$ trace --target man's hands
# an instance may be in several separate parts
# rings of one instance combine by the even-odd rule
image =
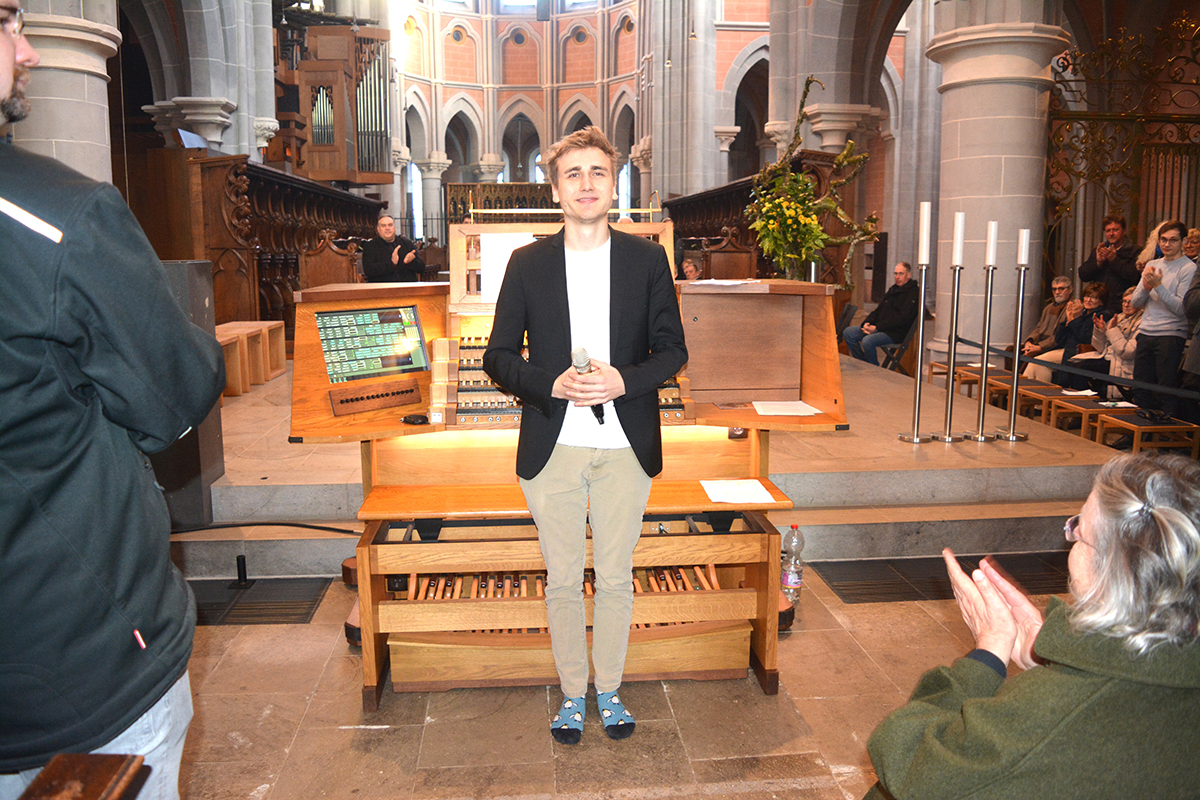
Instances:
[[[989,559],[985,559],[969,578],[963,571],[951,550],[947,547],[942,553],[961,614],[976,640],[976,647],[993,653],[1006,664],[1011,660],[1026,670],[1037,664],[1033,651],[1033,643],[1042,625],[1041,613],[1020,590],[1003,575]]]
[[[1032,342],[1026,342],[1023,346],[1022,351],[1025,356],[1033,356],[1042,353],[1042,348]]]
[[[572,365],[556,378],[552,393],[552,397],[570,400],[577,406],[595,406],[625,395],[625,387],[623,378],[618,370],[607,363],[592,359],[590,372],[579,374]]]
[[[1151,291],[1161,285],[1163,278],[1161,269],[1147,266],[1142,272],[1142,276],[1141,281],[1147,291]]]
[[[1068,302],[1065,309],[1065,314],[1068,321],[1072,321],[1080,317],[1084,310],[1084,306],[1081,300],[1073,299]]]
[[[1116,248],[1106,244],[1100,244],[1096,250],[1096,259],[1098,263],[1103,263],[1113,259],[1116,254]]]
[[[864,323],[861,327],[864,332],[869,335],[876,332],[877,328],[874,324]]]
[[[391,260],[393,264],[399,264],[399,253],[403,245],[397,245],[391,256]],[[404,256],[403,261],[407,264],[412,262],[416,257],[416,252],[415,251],[410,251]]]

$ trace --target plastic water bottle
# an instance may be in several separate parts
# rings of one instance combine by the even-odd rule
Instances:
[[[804,536],[797,524],[792,524],[790,530],[783,536],[781,546],[781,588],[783,593],[793,604],[798,601],[803,584],[804,563],[801,555],[805,542]]]

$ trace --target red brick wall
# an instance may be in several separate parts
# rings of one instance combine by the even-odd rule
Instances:
[[[623,27],[616,35],[616,43],[615,74],[619,75],[630,74],[636,69],[636,29],[632,32],[626,32]]]
[[[502,83],[512,85],[536,85],[540,84],[538,67],[539,55],[538,46],[531,36],[526,33],[524,43],[520,45],[516,44],[511,37],[504,40],[502,50]]]
[[[474,83],[478,81],[476,63],[476,43],[469,35],[463,34],[461,42],[454,42],[453,32],[448,32],[444,41],[444,70],[445,80],[452,82]]]
[[[897,72],[902,81],[904,77],[904,60],[905,35],[896,35],[890,40],[888,51],[888,58]]]
[[[583,43],[577,43],[573,37],[567,40],[564,50],[564,61],[563,80],[567,83],[595,81],[595,67],[596,41],[593,36],[589,35]]]
[[[730,22],[762,22],[769,20],[769,0],[724,0],[724,20]]]

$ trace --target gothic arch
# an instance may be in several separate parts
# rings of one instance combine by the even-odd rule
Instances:
[[[637,107],[636,99],[628,88],[622,87],[617,93],[610,106],[611,131],[609,131],[610,140],[625,159],[629,157],[631,147],[630,142],[635,141],[636,131]]]
[[[119,6],[132,27],[146,57],[154,99],[158,101],[186,94],[186,75],[180,67],[187,60],[179,51],[181,43],[175,38],[171,24],[162,5],[147,6],[143,3],[130,0],[121,0]]]
[[[513,119],[518,115],[523,114],[535,127],[540,141],[544,147],[549,140],[544,110],[526,95],[520,94],[511,98],[497,109],[497,133],[501,137]]]
[[[636,73],[637,63],[636,25],[637,21],[631,11],[627,9],[619,14],[609,34],[609,56],[606,71],[609,77],[620,77]],[[632,22],[635,26],[633,40],[631,45],[634,49],[634,59],[633,70],[629,72],[620,72],[619,60],[620,56],[620,41],[624,33],[624,28],[627,22]]]
[[[464,161],[463,166],[479,159],[483,140],[483,113],[475,99],[464,93],[459,93],[450,98],[443,107],[440,132],[441,151],[449,153],[446,144],[447,131],[452,120],[457,116],[461,115],[464,121],[468,140],[462,142]]]
[[[600,110],[593,101],[581,94],[576,94],[565,103],[559,112],[556,126],[557,132],[551,141],[556,140],[572,129],[572,124],[580,114],[585,115],[593,125],[602,126],[602,118],[600,114]]]
[[[406,109],[403,122],[407,129],[409,141],[407,145],[410,149],[410,157],[416,160],[428,158],[430,153],[434,148],[430,146],[431,114],[424,95],[415,87],[410,87],[404,99]]]
[[[746,74],[760,62],[766,62],[769,66],[769,54],[768,37],[764,35],[746,45],[737,56],[726,73],[722,89],[717,94],[716,112],[715,116],[719,125],[734,125],[735,107],[737,92]]]

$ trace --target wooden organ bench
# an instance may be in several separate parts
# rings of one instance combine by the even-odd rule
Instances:
[[[395,691],[421,691],[478,686],[548,684],[558,681],[550,651],[544,600],[539,596],[545,570],[532,522],[514,473],[520,408],[491,387],[498,409],[456,406],[484,379],[475,362],[489,332],[494,307],[470,295],[472,283],[463,278],[467,249],[461,229],[451,230],[451,284],[335,285],[304,291],[298,299],[293,384],[292,441],[361,441],[365,499],[357,517],[367,523],[356,551],[366,710],[376,708],[389,668]],[[670,420],[663,428],[664,472],[654,480],[634,561],[635,601],[625,680],[741,678],[752,667],[765,693],[776,693],[780,536],[764,512],[791,508],[791,501],[768,480],[769,430],[833,430],[846,428],[829,286],[765,280],[736,287],[678,283],[691,362],[659,399]],[[430,369],[396,377],[332,382],[318,332],[317,315],[365,309],[392,316],[405,305],[418,309]],[[771,499],[730,504],[710,501],[701,480],[757,480]],[[760,416],[744,402],[749,399],[802,400],[818,409],[814,416]],[[348,386],[365,401],[361,411],[336,413],[337,397]],[[669,231],[669,224],[625,223],[621,229],[636,233]],[[393,397],[397,380],[407,381],[403,405]],[[427,413],[429,424],[405,424],[405,416]],[[721,327],[734,318],[754,319],[755,326]],[[730,427],[747,428],[746,438],[730,438]],[[488,226],[462,225],[473,236]],[[762,330],[780,335],[764,341]]]

